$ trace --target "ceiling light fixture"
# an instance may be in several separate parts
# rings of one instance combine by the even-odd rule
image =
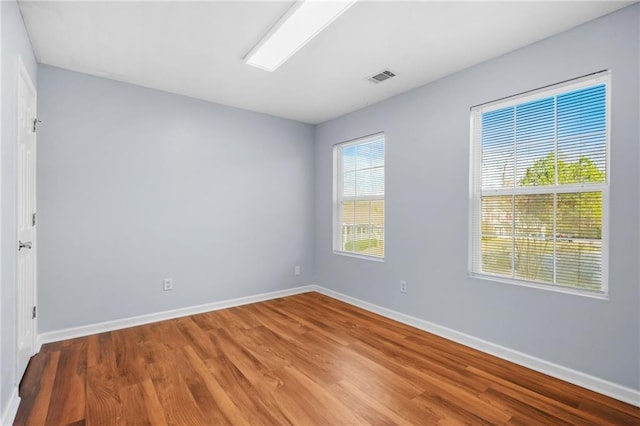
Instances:
[[[270,72],[275,70],[355,3],[358,0],[340,1],[307,0],[296,2],[274,26],[251,51],[245,58],[245,63]]]

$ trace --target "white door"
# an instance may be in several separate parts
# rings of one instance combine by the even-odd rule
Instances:
[[[17,284],[18,288],[17,325],[17,366],[18,382],[21,380],[30,358],[35,353],[35,336],[36,324],[35,320],[36,278],[36,167],[36,90],[23,64],[19,60],[18,103],[17,155],[17,249]]]

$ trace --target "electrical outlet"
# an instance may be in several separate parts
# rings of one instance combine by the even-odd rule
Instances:
[[[301,267],[298,265],[297,264],[294,268],[294,275],[296,276],[300,276],[301,272]]]
[[[172,278],[165,278],[163,281],[163,289],[164,291],[168,291],[173,290],[173,283]]]
[[[401,280],[400,283],[400,292],[406,294],[408,291],[407,281]]]

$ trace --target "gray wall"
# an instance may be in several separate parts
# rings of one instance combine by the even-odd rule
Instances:
[[[1,234],[0,313],[1,336],[0,343],[1,382],[0,387],[0,413],[4,413],[16,385],[16,310],[17,298],[16,275],[17,234],[16,223],[16,174],[17,106],[18,56],[21,58],[32,80],[36,85],[37,67],[26,31],[16,1],[0,1],[1,29],[1,122],[0,162],[1,176],[0,223]]]
[[[639,61],[638,6],[629,8],[375,105],[320,125],[316,129],[316,265],[318,284],[357,298],[410,315],[607,380],[640,390],[639,292],[638,285],[638,93]],[[610,297],[607,301],[470,278],[467,274],[469,193],[469,110],[472,106],[605,69],[612,70],[612,98],[610,222]],[[332,144],[379,131],[386,133],[386,259],[381,263],[332,254]],[[399,294],[399,280],[408,280],[409,295]]]
[[[39,333],[279,290],[310,284],[313,276],[313,126],[46,66],[39,66],[39,116],[42,120],[38,140],[39,276]],[[162,278],[173,277],[174,291],[162,292]],[[294,276],[294,265],[301,265],[302,276]]]

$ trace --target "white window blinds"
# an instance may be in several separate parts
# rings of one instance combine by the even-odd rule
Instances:
[[[472,108],[471,221],[470,268],[472,274],[504,278],[517,283],[530,283],[588,292],[606,293],[606,219],[608,192],[608,95],[609,73],[594,75],[478,107]]]
[[[344,253],[380,258],[384,258],[385,182],[385,140],[383,132],[375,135],[337,145],[334,147],[335,168],[334,251]]]

